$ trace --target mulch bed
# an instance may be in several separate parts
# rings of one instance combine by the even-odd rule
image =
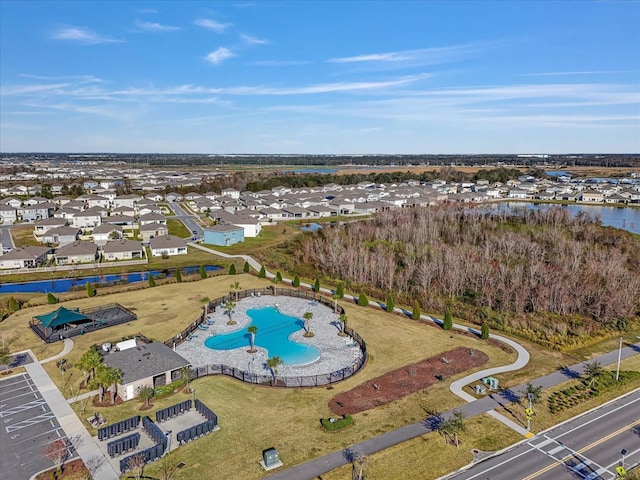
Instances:
[[[117,395],[114,403],[111,403],[111,393],[107,392],[103,397],[103,401],[99,403],[99,396],[95,395],[93,398],[92,404],[97,407],[110,407],[120,405],[125,402]]]
[[[35,480],[49,480],[52,478],[61,479],[74,477],[75,478],[82,478],[84,477],[83,473],[88,473],[88,472],[82,460],[81,459],[77,459],[66,463],[65,462],[62,474],[58,476],[52,477],[50,472],[56,472],[55,468],[39,474],[35,477]]]
[[[472,350],[468,348],[460,347],[455,349],[438,354],[438,355],[387,373],[358,386],[349,391],[338,394],[329,402],[329,407],[334,414],[338,415],[353,414],[368,410],[391,402],[410,394],[427,388],[439,381],[438,376],[444,379],[454,375],[485,364],[489,358],[485,353],[479,350]]]

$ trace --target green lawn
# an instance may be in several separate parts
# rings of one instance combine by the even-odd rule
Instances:
[[[173,218],[168,218],[167,220],[168,234],[183,238],[190,238],[192,235],[191,231],[187,228],[181,220]]]
[[[263,226],[258,237],[252,238],[245,238],[244,242],[229,246],[219,246],[202,244],[205,246],[231,255],[244,254],[254,255],[259,257],[260,252],[269,250],[285,241],[292,239],[300,233],[299,229],[288,225],[275,225]]]

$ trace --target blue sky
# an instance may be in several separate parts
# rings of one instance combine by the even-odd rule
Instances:
[[[640,153],[640,1],[389,1],[306,1],[169,2],[27,1],[1,0],[0,5],[0,151],[212,153],[393,153],[571,153],[587,152]]]

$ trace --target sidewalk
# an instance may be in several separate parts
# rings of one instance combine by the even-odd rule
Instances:
[[[120,478],[117,473],[106,460],[96,443],[68,403],[57,388],[40,363],[35,362],[24,366],[27,372],[49,406],[66,435],[72,442],[78,454],[85,463],[95,463],[95,459],[101,459],[100,466],[93,475],[94,480],[112,480]]]
[[[434,423],[428,418],[423,421],[391,431],[377,437],[374,437],[341,450],[279,472],[263,478],[270,480],[310,480],[321,476],[329,471],[350,463],[349,458],[353,458],[351,451],[361,455],[369,455],[406,441],[434,431]],[[506,403],[523,389],[526,384],[522,384],[501,393],[468,403],[458,408],[450,410],[442,414],[442,418],[446,418],[456,411],[460,411],[469,417],[489,412]],[[603,366],[617,362],[618,349],[585,362],[580,362],[548,375],[536,379],[531,382],[534,386],[551,387],[580,375],[584,370],[585,364],[598,360]],[[640,353],[640,343],[622,349],[621,359],[625,359]]]

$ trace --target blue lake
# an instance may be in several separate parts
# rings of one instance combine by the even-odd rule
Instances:
[[[175,269],[171,270],[155,270],[148,272],[135,272],[119,274],[99,275],[75,278],[68,278],[16,283],[4,283],[0,282],[0,294],[5,293],[62,293],[85,286],[88,283],[98,284],[117,283],[124,282],[131,283],[149,280],[147,279],[150,272],[155,278],[162,275],[170,277],[174,275]],[[199,271],[199,266],[180,268],[181,274],[185,275],[195,273]],[[223,268],[218,266],[205,266],[206,271],[214,271]]]
[[[603,225],[617,228],[640,234],[640,208],[628,207],[620,207],[588,205],[555,205],[530,203],[508,202],[506,204],[508,209],[527,208],[534,209],[556,207],[568,209],[574,217],[580,212],[599,217]]]
[[[268,352],[268,357],[278,356],[287,365],[298,365],[311,363],[320,357],[320,351],[315,347],[294,342],[289,338],[291,334],[304,328],[304,321],[300,318],[283,315],[276,307],[263,307],[248,309],[247,314],[252,320],[247,328],[234,332],[210,337],[203,343],[209,348],[217,350],[230,350],[250,347],[250,335],[247,331],[248,327],[254,325],[258,328],[255,340],[255,346],[265,348]]]

